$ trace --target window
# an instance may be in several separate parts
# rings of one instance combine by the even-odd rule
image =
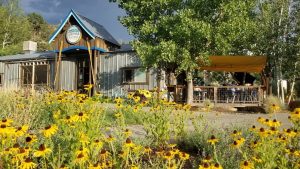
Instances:
[[[123,71],[123,83],[147,83],[147,74],[143,69],[139,68],[124,68]]]
[[[41,85],[47,85],[48,79],[48,65],[44,65],[44,64],[42,65],[35,65],[34,80],[34,84]],[[33,65],[26,65],[22,66],[22,84],[25,85],[31,85],[32,83],[33,69]]]
[[[3,82],[4,74],[2,73],[0,73],[0,86],[3,86]]]
[[[27,85],[32,83],[32,74],[33,66],[22,66],[22,78],[23,76],[22,80],[22,84]]]
[[[48,76],[47,77],[48,72],[48,70],[47,72],[48,69],[47,65],[36,65],[35,68],[35,84],[47,84]]]

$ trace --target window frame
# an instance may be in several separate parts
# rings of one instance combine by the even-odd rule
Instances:
[[[122,84],[125,85],[149,85],[149,70],[147,69],[146,68],[145,73],[146,77],[145,82],[138,82],[132,81],[134,82],[128,82],[124,81],[125,79],[125,71],[128,70],[133,70],[133,75],[135,71],[134,70],[143,68],[141,67],[123,67],[122,69],[121,67],[122,74],[121,81],[122,79]]]
[[[49,86],[50,84],[50,65],[49,63],[45,61],[40,61],[42,62],[25,62],[20,65],[21,80],[20,78],[20,80],[21,86],[26,87],[34,85],[35,86]],[[36,83],[36,80],[37,76],[36,72],[34,74],[33,71],[33,67],[35,67],[35,71],[38,71],[36,70],[37,66],[45,66],[46,68],[46,76],[47,82],[45,83]],[[28,84],[24,84],[25,76],[24,78],[25,72],[25,68],[27,67],[31,67],[31,78],[29,81],[28,79]],[[33,73],[35,76],[35,80],[33,84],[32,85],[32,77]]]

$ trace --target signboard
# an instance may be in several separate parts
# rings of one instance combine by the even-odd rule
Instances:
[[[66,39],[69,43],[74,44],[80,41],[82,35],[79,27],[75,25],[73,25],[67,30],[66,35]]]

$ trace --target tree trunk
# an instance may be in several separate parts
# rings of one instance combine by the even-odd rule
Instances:
[[[288,98],[288,105],[290,102],[294,92],[294,88],[296,79],[296,73],[298,62],[295,62],[294,73],[293,77],[292,82],[290,93],[289,97]]]
[[[157,94],[157,99],[161,99],[160,98],[161,85],[162,73],[161,68],[157,68],[157,74],[156,78],[157,84],[157,92],[156,90]]]
[[[189,69],[187,72],[186,70],[187,80],[187,92],[186,103],[188,104],[192,104],[193,100],[193,76],[191,71]]]

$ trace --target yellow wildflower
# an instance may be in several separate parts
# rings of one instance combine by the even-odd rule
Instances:
[[[240,164],[240,169],[254,169],[254,167],[252,163],[248,161],[242,161]]]
[[[53,124],[55,125],[50,125],[46,127],[42,130],[42,134],[43,133],[45,137],[50,137],[55,134],[58,130],[58,129],[57,125]]]
[[[216,144],[219,140],[213,135],[211,137],[207,142],[211,144],[211,145],[215,145],[215,142]]]
[[[53,151],[49,148],[45,148],[47,147],[43,144],[40,145],[38,150],[34,152],[33,156],[36,157],[44,157],[52,152]]]
[[[30,158],[27,158],[23,161],[22,162],[20,166],[20,169],[33,169],[37,167],[37,163],[36,165]]]

